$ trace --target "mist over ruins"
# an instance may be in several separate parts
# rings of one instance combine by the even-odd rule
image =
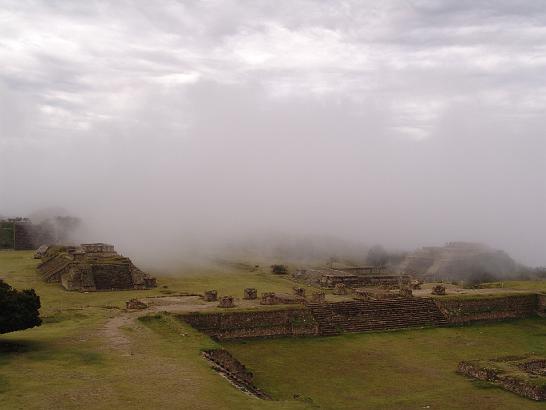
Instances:
[[[546,401],[546,84],[546,3],[536,0],[277,1],[211,0],[89,0],[0,0],[0,408],[4,409],[465,409],[543,409]]]

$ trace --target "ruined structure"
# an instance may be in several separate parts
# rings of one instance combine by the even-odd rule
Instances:
[[[442,313],[448,320],[451,324],[462,324],[480,321],[493,321],[531,317],[537,315],[541,316],[541,306],[543,295],[529,294],[518,294],[514,295],[500,295],[483,297],[465,298],[463,299],[456,297],[435,298],[434,301]]]
[[[297,304],[305,302],[305,298],[297,295],[291,295],[282,293],[266,292],[262,294],[260,304],[265,305],[291,304]]]
[[[481,380],[489,382],[502,388],[532,400],[541,401],[546,401],[546,358],[538,356],[531,356],[513,357],[515,356],[486,360],[463,361],[459,363],[457,371],[462,374]]]
[[[217,300],[217,291],[215,290],[209,290],[204,292],[204,300],[208,302],[218,301]]]
[[[320,282],[321,286],[329,288],[333,288],[338,284],[343,284],[349,287],[376,287],[395,288],[409,284],[410,279],[408,276],[390,275],[358,275],[342,272],[341,273],[335,272],[328,272],[321,275]]]
[[[235,307],[234,298],[231,296],[222,296],[221,298],[220,296],[218,307],[225,308],[231,308]]]
[[[476,321],[493,321],[507,319],[533,317],[544,312],[546,295],[529,294],[492,297],[458,298],[429,298],[392,296],[397,292],[384,290],[383,293],[392,295],[383,299],[377,298],[318,303],[308,302],[299,306],[284,307],[274,310],[233,311],[220,313],[206,312],[183,314],[178,317],[197,329],[219,340],[250,338],[292,336],[329,336],[349,332],[360,332],[402,329],[420,327],[435,327],[468,323]]]
[[[412,289],[409,287],[402,287],[399,291],[400,296],[403,297],[412,297],[413,295]]]
[[[482,274],[486,273],[503,276],[517,271],[517,265],[508,254],[502,251],[492,249],[483,244],[463,242],[451,242],[442,247],[424,247],[408,255],[397,268],[399,272],[410,275],[417,275],[431,281],[443,279],[464,279],[470,277],[474,274]]]
[[[137,310],[145,309],[149,306],[145,303],[137,299],[130,299],[130,300],[126,302],[126,309]]]
[[[419,290],[421,289],[422,281],[414,279],[415,280],[411,280],[409,285],[412,290]]]
[[[36,251],[34,255],[34,259],[40,259],[45,256],[47,251],[49,247],[48,245],[41,245]]]
[[[252,300],[257,299],[257,289],[255,288],[245,288],[244,291],[244,295],[243,299],[248,300]]]
[[[397,288],[401,286],[407,286],[410,281],[410,277],[406,275],[367,274],[363,273],[358,274],[349,272],[347,270],[323,269],[302,269],[295,272],[292,276],[294,280],[314,286],[318,286],[326,288],[334,288],[339,282],[350,288],[363,287],[374,287]],[[354,268],[357,269],[364,269],[362,268]]]
[[[294,290],[294,294],[301,297],[305,298],[305,289],[301,287],[294,287],[293,290]]]
[[[239,389],[258,398],[266,400],[272,399],[268,395],[256,387],[253,382],[254,375],[240,362],[226,350],[222,349],[205,350],[202,354],[212,365],[212,368],[224,376]]]
[[[359,266],[361,267],[348,268],[344,268],[338,269],[341,271],[357,275],[377,275],[386,274],[388,270],[386,266]]]
[[[65,242],[69,239],[71,234],[79,225],[81,221],[77,218],[69,217],[57,217],[45,220],[39,223],[34,223],[27,218],[20,218],[16,218],[0,220],[0,249],[29,250],[35,249],[44,244],[55,244]]]
[[[325,298],[325,293],[321,291],[317,291],[312,293],[311,302],[314,303],[324,303],[326,299]]]
[[[446,295],[446,287],[443,285],[438,284],[440,285],[435,285],[432,289],[431,293],[434,295],[438,295],[441,296]]]
[[[348,294],[348,290],[346,285],[343,283],[339,283],[335,285],[333,293],[337,295],[346,295]]]
[[[50,246],[45,252],[41,262],[38,266],[38,270],[46,282],[59,282],[66,290],[89,291],[135,289],[148,289],[156,286],[156,280],[136,267],[129,258],[122,256],[115,252],[112,245],[97,243],[95,244],[83,244],[79,246]]]

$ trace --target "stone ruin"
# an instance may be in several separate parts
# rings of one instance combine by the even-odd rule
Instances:
[[[235,307],[234,298],[231,296],[222,296],[221,298],[220,296],[218,307],[225,308],[231,308]]]
[[[297,295],[282,294],[271,292],[262,293],[260,304],[265,305],[291,304],[305,303],[305,298]]]
[[[139,310],[148,308],[148,305],[145,303],[137,299],[130,299],[130,300],[126,302],[126,309],[136,310],[138,309]]]
[[[358,300],[379,300],[392,299],[396,299],[400,297],[400,293],[398,292],[388,290],[384,289],[366,288],[359,288],[354,290],[354,298]]]
[[[399,295],[402,297],[406,298],[410,298],[413,297],[413,293],[411,288],[409,287],[402,287],[399,291]]]
[[[254,375],[240,362],[227,351],[223,349],[213,349],[211,350],[206,350],[202,352],[203,357],[209,361],[212,365],[212,368],[225,377],[240,390],[257,398],[265,400],[269,400],[272,398],[255,386],[253,382]]]
[[[413,279],[415,280],[411,280],[409,286],[412,290],[420,290],[423,282],[419,280]]]
[[[44,257],[49,247],[48,245],[41,245],[36,251],[34,255],[34,259],[40,259]]]
[[[317,292],[313,292],[311,296],[311,302],[314,303],[324,303],[326,299],[325,298],[325,293],[321,291],[315,291]]]
[[[293,290],[294,290],[294,294],[297,296],[305,298],[305,288],[299,287],[294,287]]]
[[[505,252],[493,249],[483,244],[464,242],[450,242],[442,246],[436,246],[424,247],[406,256],[395,270],[410,275],[415,275],[430,281],[437,281],[443,279],[466,279],[474,272],[484,272],[502,276],[506,276],[517,271],[517,263]]]
[[[7,219],[0,219],[0,249],[29,250],[37,249],[41,245],[45,243],[51,244],[56,243],[62,243],[70,240],[71,235],[82,222],[77,218],[66,216],[57,216],[57,217],[45,219],[38,223],[34,222],[27,218],[20,217]]]
[[[511,356],[488,360],[461,361],[458,366],[457,372],[481,380],[482,380],[527,398],[538,401],[546,401],[546,358],[532,355],[521,357]]]
[[[348,293],[348,289],[346,285],[342,283],[339,283],[335,285],[333,292],[336,295],[347,295]]]
[[[66,290],[87,292],[92,291],[139,289],[149,289],[157,286],[156,279],[143,272],[132,263],[130,259],[117,253],[112,245],[101,243],[83,244],[79,246],[50,246],[42,253],[41,262],[37,268],[43,279],[47,282],[59,282]]]
[[[244,295],[243,299],[248,300],[252,300],[257,299],[257,289],[255,288],[245,288],[244,291]]]
[[[207,302],[212,302],[217,301],[217,291],[215,290],[209,290],[204,292],[204,300]]]
[[[432,292],[430,292],[434,295],[438,295],[441,296],[446,295],[446,289],[444,285],[437,285],[432,288]]]

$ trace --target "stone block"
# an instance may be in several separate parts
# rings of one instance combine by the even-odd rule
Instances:
[[[208,302],[218,301],[217,300],[217,291],[215,290],[209,290],[204,292],[204,300]]]
[[[243,299],[248,300],[252,300],[257,299],[257,289],[255,288],[245,288],[244,291],[244,295]]]
[[[226,308],[230,308],[235,307],[234,300],[235,299],[231,296],[222,296],[221,298],[220,296],[218,307]]]

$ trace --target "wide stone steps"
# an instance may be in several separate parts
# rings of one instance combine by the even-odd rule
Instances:
[[[324,335],[333,335],[345,332],[358,332],[399,329],[414,327],[429,327],[446,325],[447,321],[431,299],[396,299],[369,301],[350,301],[325,304],[311,303],[307,304],[319,326],[319,332]]]

